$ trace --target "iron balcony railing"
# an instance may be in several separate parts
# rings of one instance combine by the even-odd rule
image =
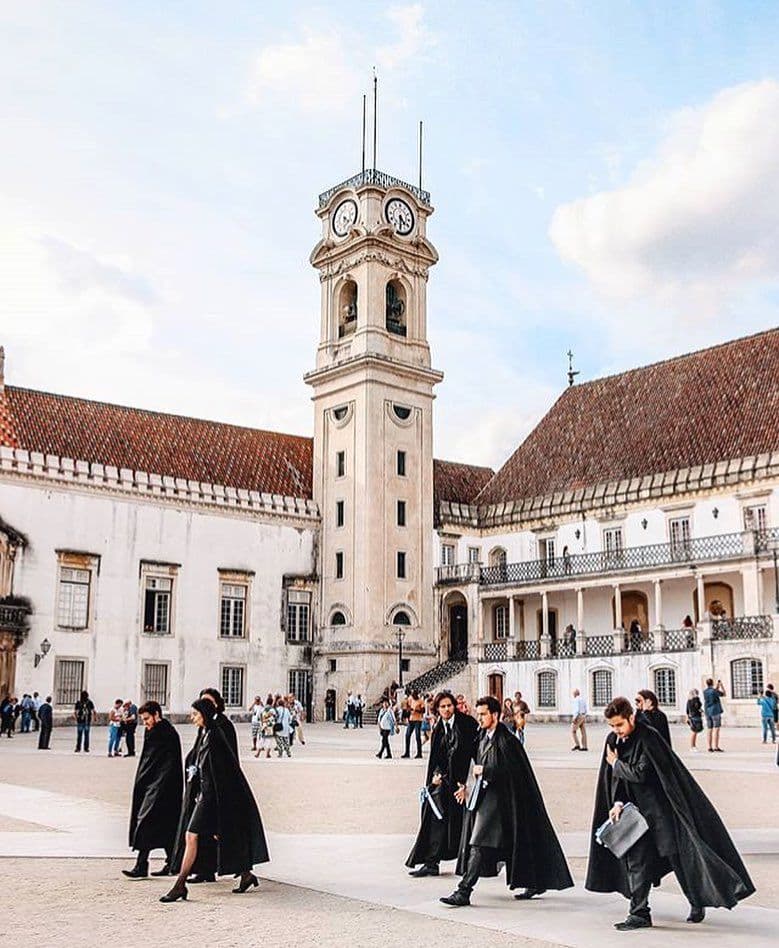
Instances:
[[[773,621],[770,615],[762,615],[760,616],[750,616],[736,617],[729,619],[720,619],[712,621],[712,639],[717,641],[768,638],[773,638]]]
[[[479,582],[480,578],[480,563],[463,563],[440,566],[437,570],[437,582],[441,584],[471,582]]]
[[[27,627],[27,618],[30,612],[29,607],[22,605],[0,605],[0,630],[18,633],[24,632]]]
[[[619,634],[610,633],[587,637],[580,641],[553,640],[549,642],[548,657],[568,659],[602,657],[609,657],[621,654],[654,653],[688,651],[698,648],[695,628],[684,628],[632,635],[625,634],[622,639],[622,648],[618,648]],[[526,661],[542,659],[542,645],[540,640],[516,640],[513,644],[513,658],[509,641],[485,642],[479,661],[485,662]],[[752,628],[751,624],[738,625],[740,629]],[[769,618],[770,625],[770,617],[751,617],[756,618]],[[750,637],[743,634],[739,637]]]
[[[400,187],[411,193],[423,204],[430,206],[430,193],[417,187],[376,169],[368,169],[353,176],[319,195],[319,207],[321,208],[327,205],[334,195],[341,190],[346,188],[357,189],[364,186],[373,185],[386,189]]]
[[[769,553],[775,551],[779,552],[779,527],[760,530],[755,531],[755,552],[759,554],[764,553]]]

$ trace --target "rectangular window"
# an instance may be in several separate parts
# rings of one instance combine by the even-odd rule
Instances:
[[[168,705],[168,665],[164,663],[145,662],[143,666],[143,677],[142,688],[144,701],[155,701],[164,707]]]
[[[444,566],[450,566],[454,564],[455,556],[455,548],[454,544],[442,544],[441,549],[441,564]]]
[[[501,605],[494,608],[494,627],[496,639],[505,639],[508,634],[508,611],[507,607]]]
[[[763,531],[767,530],[767,509],[765,505],[752,505],[744,508],[743,512],[744,522],[744,529],[754,531]]]
[[[480,562],[480,547],[468,547],[468,563],[473,564]]]
[[[402,500],[397,500],[397,525],[402,527],[406,527],[406,501]]]
[[[60,568],[58,595],[58,625],[63,628],[76,629],[87,629],[89,620],[89,600],[91,572],[86,569],[77,569],[64,566]]]
[[[406,579],[406,553],[398,551],[397,556],[397,579]]]
[[[288,682],[288,693],[292,693],[304,707],[307,707],[309,696],[311,693],[311,672],[306,669],[294,669],[289,671]]]
[[[690,552],[691,530],[690,517],[678,517],[669,520],[669,534],[672,556],[684,558],[688,556]]]
[[[733,699],[752,699],[760,697],[763,693],[763,668],[761,660],[745,658],[731,661],[731,695]]]
[[[158,576],[146,576],[144,590],[144,613],[143,628],[145,633],[162,634],[171,634],[171,609],[172,579]]]
[[[343,552],[339,551],[335,553],[335,579],[343,579],[344,575],[344,556]]]
[[[345,451],[338,451],[336,454],[336,477],[344,477],[346,472],[346,460]]]
[[[401,661],[401,670],[405,673],[410,672],[410,659],[404,657]]]
[[[55,704],[61,706],[72,706],[79,699],[85,683],[85,661],[77,659],[62,659],[58,658],[55,663],[54,688]]]
[[[398,476],[406,476],[406,452],[399,450],[397,453],[397,468],[396,468]]]
[[[549,538],[545,539],[539,540],[539,559],[549,564],[554,564],[555,558],[555,542],[554,538]]]
[[[660,668],[655,671],[654,676],[654,690],[658,698],[659,705],[663,706],[672,707],[676,707],[676,684],[675,671],[670,668]]]
[[[220,588],[220,636],[224,638],[244,638],[246,633],[245,627],[247,586],[239,584],[221,583]]]
[[[303,642],[309,640],[309,625],[311,592],[307,591],[290,589],[287,595],[287,637],[289,641]]]
[[[336,527],[343,527],[345,520],[345,501],[339,499],[336,503]]]
[[[330,659],[328,660],[329,666],[329,671],[332,672],[336,672],[337,670],[337,660],[335,659]]]
[[[614,527],[604,529],[603,534],[603,547],[606,554],[607,558],[611,560],[620,558],[623,550],[623,534],[622,527]]]
[[[603,669],[594,671],[592,675],[592,702],[595,707],[605,707],[612,699],[612,674],[610,670]]]
[[[243,666],[232,666],[224,665],[221,670],[221,692],[227,707],[243,707],[244,703],[244,670]]]
[[[543,708],[554,708],[556,705],[556,690],[557,676],[555,672],[551,671],[543,671],[538,674],[537,685],[537,706]]]

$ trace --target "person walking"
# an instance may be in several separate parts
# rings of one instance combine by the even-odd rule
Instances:
[[[136,748],[135,743],[139,711],[137,705],[131,700],[127,700],[123,703],[121,729],[125,738],[126,748],[126,757],[134,757]]]
[[[354,716],[355,728],[363,729],[363,715],[365,706],[365,702],[360,693],[357,693],[354,704]]]
[[[39,722],[39,730],[38,749],[50,749],[50,741],[53,724],[53,710],[51,702],[52,698],[49,696],[39,705],[37,715]]]
[[[122,714],[123,702],[121,698],[115,700],[113,707],[109,711],[108,720],[109,724],[108,745],[108,757],[120,757],[119,748],[121,737]]]
[[[390,736],[395,735],[395,715],[391,707],[388,698],[383,698],[377,721],[381,739],[381,743],[379,751],[376,755],[377,758],[381,759],[385,751],[388,759],[392,758],[391,748],[389,741]]]
[[[235,756],[236,760],[240,762],[240,757],[237,734],[235,727],[231,720],[226,716],[225,711],[226,707],[225,702],[219,690],[210,687],[202,690],[200,697],[204,698],[212,702],[216,708],[217,712],[214,721],[214,725],[219,728],[223,734],[228,745]]]
[[[343,716],[344,724],[344,729],[348,729],[351,723],[353,725],[353,717],[354,701],[352,692],[348,691],[344,706]]]
[[[587,743],[586,722],[588,711],[587,701],[581,696],[579,688],[573,690],[572,695],[572,714],[571,731],[573,743],[572,751],[588,751]]]
[[[33,730],[38,733],[40,725],[38,714],[41,704],[43,703],[37,691],[34,691],[32,696],[33,700],[33,708],[32,712],[33,724]]]
[[[408,704],[408,720],[405,737],[405,748],[402,758],[410,758],[410,746],[412,735],[416,735],[416,742],[417,752],[414,759],[420,759],[422,756],[421,726],[424,717],[425,705],[424,700],[420,698],[418,691],[412,690]]]
[[[305,710],[301,702],[293,693],[288,696],[288,706],[292,715],[293,736],[296,736],[302,745],[306,744],[303,726],[305,722]],[[359,727],[362,727],[362,703],[360,709]]]
[[[283,698],[280,694],[276,699],[274,708],[275,712],[274,734],[278,759],[285,755],[291,759],[291,746],[290,741],[292,730],[292,716]]]
[[[698,735],[703,729],[703,706],[697,689],[693,688],[688,694],[688,699],[686,705],[686,717],[688,725],[690,729],[690,753],[698,753],[697,742]]]
[[[652,885],[673,870],[690,906],[687,922],[702,923],[706,906],[731,908],[754,892],[752,881],[718,813],[684,765],[656,730],[637,718],[627,697],[617,697],[606,708],[604,714],[612,733],[606,739],[597,785],[585,888],[597,892],[619,892],[630,901],[628,917],[613,927],[621,931],[652,927],[649,899]],[[596,831],[608,820],[618,822],[628,802],[638,808],[650,827],[619,859],[596,840]]]
[[[15,716],[14,712],[15,706],[15,699],[7,694],[0,704],[0,737],[4,734],[10,739],[13,735],[15,724]]]
[[[242,772],[236,755],[216,721],[217,714],[215,702],[202,698],[192,704],[192,721],[203,733],[196,765],[200,778],[200,788],[185,834],[185,849],[178,876],[171,890],[159,900],[165,904],[188,898],[187,877],[196,862],[201,838],[215,839],[217,843],[217,873],[241,877],[232,893],[241,894],[258,885],[258,880],[252,871],[254,865],[270,861],[262,821],[254,796]]]
[[[708,677],[703,694],[703,701],[707,732],[707,744],[708,752],[723,752],[719,746],[721,722],[724,711],[721,700],[726,694],[722,681],[718,679],[715,686],[713,679]]]
[[[90,753],[90,730],[95,717],[95,708],[94,704],[91,700],[87,691],[83,690],[78,701],[74,704],[74,713],[77,725],[77,739],[75,751],[77,753],[81,752],[83,741],[83,749],[85,753]]]
[[[776,744],[776,727],[774,719],[775,701],[775,697],[770,690],[766,690],[763,696],[757,699],[757,703],[760,708],[761,721],[762,727],[762,744],[767,743],[767,737],[770,732],[772,744]]]
[[[262,716],[265,706],[258,694],[249,709],[252,745],[252,751],[257,756],[256,751],[261,738],[262,722]]]
[[[261,713],[260,720],[260,739],[259,744],[255,752],[255,757],[260,757],[264,752],[266,759],[270,759],[272,750],[276,746],[275,733],[276,713],[274,707],[274,697],[269,693]]]
[[[513,705],[516,735],[523,747],[526,746],[528,717],[531,714],[529,705],[523,698],[521,692],[517,691],[514,695]]]
[[[668,720],[666,715],[659,707],[659,702],[656,694],[648,689],[639,690],[636,697],[636,713],[637,717],[656,730],[671,747],[672,745]]]
[[[165,866],[151,875],[165,876],[170,874],[177,826],[181,815],[183,784],[180,738],[176,730],[162,715],[161,707],[158,702],[150,701],[143,704],[138,712],[145,730],[143,746],[134,782],[129,829],[129,846],[138,853],[133,869],[121,871],[130,879],[145,878],[149,875],[149,855],[152,850],[160,848],[166,852]]]

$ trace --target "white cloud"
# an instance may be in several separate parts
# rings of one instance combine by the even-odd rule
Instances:
[[[392,70],[404,65],[419,56],[435,44],[435,38],[424,24],[424,9],[422,4],[391,7],[385,14],[398,31],[398,38],[394,43],[380,47],[377,51],[377,63],[385,69]]]
[[[550,224],[550,236],[562,258],[581,267],[596,291],[613,299],[649,302],[672,318],[674,312],[696,312],[701,321],[718,313],[738,291],[779,278],[779,98],[779,83],[769,80],[726,88],[702,107],[686,109],[674,115],[654,157],[638,166],[626,185],[557,207]]]

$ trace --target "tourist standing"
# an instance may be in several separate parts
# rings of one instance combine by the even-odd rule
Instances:
[[[392,759],[391,749],[389,741],[389,737],[395,734],[395,714],[391,707],[388,699],[384,697],[378,716],[378,727],[381,738],[380,750],[376,755],[377,758],[381,759],[385,751],[388,759]]]
[[[119,748],[121,737],[122,711],[123,705],[122,699],[120,698],[115,700],[114,705],[109,711],[108,720],[109,725],[108,744],[108,757],[120,757]]]
[[[363,714],[365,706],[365,703],[360,692],[356,696],[354,704],[354,716],[355,728],[363,728]]]
[[[771,736],[771,742],[776,744],[776,726],[774,721],[775,697],[768,689],[762,696],[756,700],[760,708],[762,731],[762,743],[767,743],[767,737],[770,732]]]
[[[21,713],[21,733],[30,733],[34,706],[33,702],[32,695],[25,693],[20,703]]]
[[[0,705],[0,737],[4,734],[10,739],[13,735],[15,723],[15,716],[14,712],[15,704],[15,699],[7,694]]]
[[[276,744],[275,739],[275,730],[276,716],[273,696],[269,694],[266,699],[265,705],[262,709],[260,720],[260,741],[254,756],[259,757],[263,752],[267,760],[271,757],[271,753]]]
[[[706,687],[703,693],[703,700],[707,731],[707,744],[709,752],[723,752],[719,746],[721,722],[724,711],[721,700],[726,693],[722,682],[718,679],[715,686],[713,679],[709,677],[706,681]]]
[[[453,894],[439,900],[445,904],[456,907],[469,905],[471,892],[480,877],[497,876],[502,862],[506,868],[506,884],[512,889],[524,886],[525,891],[516,895],[517,899],[529,899],[549,889],[561,890],[573,885],[561,846],[549,819],[538,785],[523,747],[500,721],[501,705],[494,696],[478,698],[476,710],[481,732],[475,747],[474,785],[468,798],[456,871],[462,878]],[[462,783],[454,795],[458,803],[465,803],[466,793]]]
[[[327,689],[325,696],[325,718],[326,722],[335,722],[336,697],[336,693],[334,689]]]
[[[517,736],[524,747],[526,743],[528,718],[531,712],[528,703],[524,700],[520,691],[516,691],[514,697],[513,705],[515,714],[515,724],[517,731]]]
[[[158,702],[150,701],[143,704],[138,712],[145,730],[143,747],[134,782],[129,829],[129,846],[138,853],[135,865],[131,870],[121,870],[128,878],[146,878],[149,874],[149,851],[160,848],[165,851],[166,859],[164,866],[151,875],[161,876],[170,875],[177,826],[180,818],[183,787],[180,738],[176,730],[162,715],[161,707]]]
[[[293,719],[293,730],[301,745],[306,745],[303,726],[306,720],[305,709],[302,703],[294,694],[290,694],[288,700]],[[362,727],[362,705],[361,703],[359,727]]]
[[[417,752],[414,759],[422,758],[421,727],[424,716],[425,706],[424,701],[420,697],[418,691],[412,690],[408,703],[408,720],[405,737],[405,748],[402,758],[410,758],[410,744],[412,735],[416,735],[416,742]]]
[[[587,702],[581,694],[579,688],[573,690],[572,695],[572,714],[571,731],[573,743],[572,751],[588,751],[587,743],[586,722],[588,711]]]
[[[125,738],[126,746],[126,757],[135,757],[135,742],[139,711],[137,705],[131,700],[126,700],[123,705],[121,730]]]
[[[703,706],[697,689],[693,688],[688,694],[688,699],[686,705],[686,717],[688,725],[690,729],[690,753],[698,753],[697,742],[697,736],[703,729]]]
[[[249,709],[252,745],[252,752],[256,752],[261,737],[262,723],[262,717],[265,706],[258,694]]]
[[[77,739],[75,753],[81,752],[83,740],[83,748],[86,753],[90,753],[90,730],[95,717],[95,708],[94,704],[91,700],[87,691],[83,690],[78,701],[74,704],[74,713],[77,725]]]
[[[636,717],[656,730],[671,747],[672,745],[669,725],[666,714],[659,708],[657,695],[649,689],[639,690],[636,697]]]
[[[35,732],[39,731],[40,726],[39,721],[38,712],[42,703],[38,691],[33,691],[33,709],[32,713],[33,721],[33,729]]]
[[[606,741],[598,780],[592,826],[586,889],[598,892],[619,892],[631,901],[627,919],[614,926],[620,931],[652,927],[649,899],[652,885],[673,869],[690,906],[687,922],[698,923],[704,919],[706,906],[731,908],[754,891],[750,877],[716,810],[678,757],[657,731],[636,718],[629,700],[621,696],[610,703],[604,713],[612,732]],[[608,819],[618,822],[627,802],[636,806],[651,827],[619,860],[596,840],[595,831]]]
[[[38,749],[50,749],[50,741],[53,724],[53,710],[51,702],[52,700],[51,696],[47,696],[44,702],[40,703],[37,713],[37,717],[39,722],[39,732]]]
[[[283,698],[280,694],[276,699],[274,708],[275,712],[274,734],[276,743],[277,758],[281,758],[285,753],[288,758],[291,758],[291,746],[290,741],[292,730],[292,716]]]

